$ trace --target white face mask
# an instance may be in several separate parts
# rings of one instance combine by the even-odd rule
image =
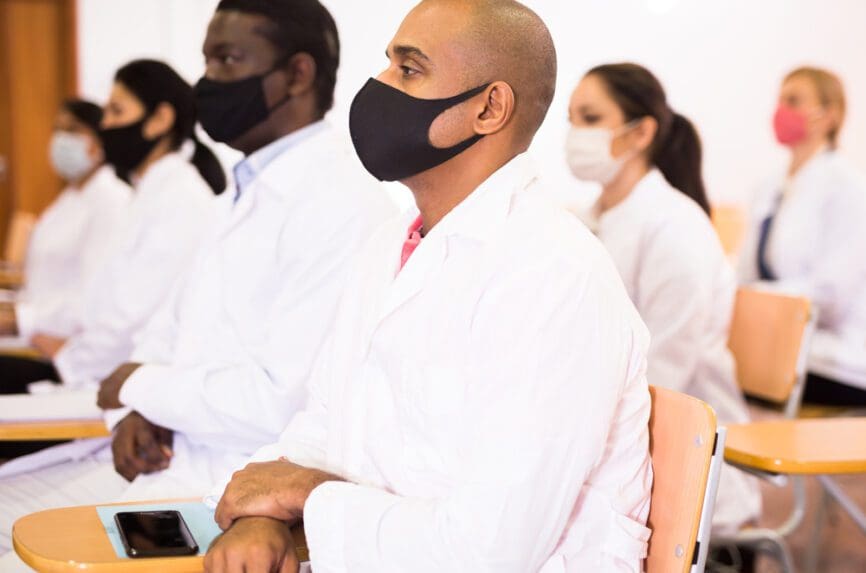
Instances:
[[[84,135],[60,131],[56,131],[52,136],[50,144],[50,160],[55,171],[65,180],[69,182],[76,182],[88,173],[94,167],[95,161],[89,156],[89,139]]]
[[[565,147],[566,159],[571,171],[576,178],[586,181],[596,182],[605,185],[612,181],[620,171],[625,162],[632,157],[632,153],[626,153],[617,158],[612,157],[611,145],[614,138],[630,130],[635,126],[637,122],[632,122],[617,129],[578,127],[571,127],[567,136]]]

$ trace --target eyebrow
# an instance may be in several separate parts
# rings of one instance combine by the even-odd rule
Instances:
[[[418,48],[413,46],[399,45],[393,47],[394,54],[402,56],[414,56],[426,62],[430,63],[430,58],[422,51]],[[386,48],[386,57],[390,57],[389,51]]]

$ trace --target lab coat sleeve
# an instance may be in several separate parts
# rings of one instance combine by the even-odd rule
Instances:
[[[828,223],[822,228],[820,240],[822,244],[819,257],[815,260],[812,271],[804,281],[787,284],[782,280],[779,287],[796,292],[804,292],[818,306],[820,324],[838,324],[844,320],[854,301],[863,296],[866,277],[866,258],[862,254],[866,252],[866,188],[849,188],[845,192],[834,193],[825,208],[822,219]]]
[[[643,359],[632,360],[644,340],[624,317],[628,304],[619,282],[593,282],[574,270],[574,264],[562,261],[556,265],[532,265],[497,283],[480,302],[473,322],[472,351],[464,407],[456,418],[444,418],[442,423],[466,423],[466,441],[459,454],[466,467],[461,480],[443,497],[414,497],[349,482],[328,482],[314,489],[304,509],[305,529],[313,568],[317,573],[393,571],[537,571],[551,555],[561,537],[585,480],[602,457],[621,394],[633,374],[644,386]],[[645,430],[645,419],[634,435]]]
[[[279,277],[271,287],[283,290],[266,314],[266,333],[259,348],[250,348],[248,361],[233,363],[204,363],[188,366],[148,364],[140,368],[124,385],[120,394],[121,402],[135,409],[154,423],[182,432],[204,443],[217,443],[246,452],[252,452],[262,444],[273,442],[306,400],[306,389],[315,360],[331,327],[351,256],[356,250],[351,238],[358,236],[350,221],[344,225],[333,225],[335,235],[303,239],[289,229],[281,239],[281,252],[290,254]]]
[[[64,291],[62,295],[50,296],[42,296],[37,300],[29,300],[16,305],[19,333],[23,339],[30,340],[34,334],[40,333],[63,337],[68,336],[80,328],[84,311],[84,302],[94,280],[115,246],[124,214],[129,202],[128,191],[118,183],[115,187],[102,193],[98,199],[90,199],[90,213],[86,222],[86,228],[80,244],[74,246],[80,258],[80,270],[76,279]]]
[[[714,301],[714,285],[720,270],[729,271],[717,252],[719,246],[712,243],[717,239],[701,233],[686,234],[681,230],[670,226],[656,230],[643,240],[644,248],[641,259],[636,306],[651,334],[651,344],[648,359],[647,376],[649,383],[687,393],[689,384],[694,378],[698,361],[704,351],[704,338],[712,318],[713,304],[724,304],[728,307],[730,301]],[[710,263],[714,261],[721,264],[714,267]]]
[[[73,387],[96,383],[129,358],[134,334],[142,327],[171,291],[176,279],[189,263],[199,244],[209,213],[210,203],[197,203],[196,207],[165,212],[137,237],[134,248],[128,252],[116,253],[109,262],[112,272],[101,274],[99,280],[111,281],[111,288],[95,288],[94,292],[108,294],[105,299],[97,300],[97,295],[92,295],[86,304],[88,312],[82,332],[70,338],[54,358],[54,364],[64,383]]]
[[[176,341],[178,322],[177,314],[182,302],[182,296],[189,276],[185,275],[176,282],[165,304],[160,305],[157,311],[142,330],[134,337],[134,349],[128,361],[143,364],[153,363],[160,364],[166,364],[171,361]]]
[[[321,354],[317,360],[308,387],[308,397],[304,408],[293,417],[276,442],[260,447],[249,460],[234,470],[240,470],[249,463],[271,461],[284,456],[303,466],[324,469],[328,468],[326,460],[327,422],[327,399],[330,377],[330,367],[333,355],[333,337],[328,337]],[[212,507],[216,506],[231,478],[231,472],[219,482],[205,498],[205,502]],[[331,469],[332,473],[336,473],[337,469]]]

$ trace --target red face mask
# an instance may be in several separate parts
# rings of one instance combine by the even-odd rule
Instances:
[[[805,115],[798,111],[790,107],[783,105],[779,105],[774,115],[774,129],[777,140],[780,144],[787,146],[792,146],[797,144],[804,140],[807,134],[807,119]]]

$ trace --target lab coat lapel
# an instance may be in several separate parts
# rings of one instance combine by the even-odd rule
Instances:
[[[403,268],[397,275],[387,289],[376,323],[376,327],[401,307],[416,296],[423,290],[429,279],[443,264],[445,257],[445,236],[433,236],[432,233],[423,239]],[[398,263],[403,241],[398,241],[392,246],[393,252],[393,260]]]
[[[302,184],[308,173],[314,172],[319,169],[328,169],[325,163],[330,151],[336,146],[330,129],[326,129],[294,144],[276,157],[253,179],[232,207],[231,212],[219,234],[219,239],[230,233],[235,229],[247,218],[257,204],[263,200],[262,196],[273,193],[284,196],[306,192]]]

